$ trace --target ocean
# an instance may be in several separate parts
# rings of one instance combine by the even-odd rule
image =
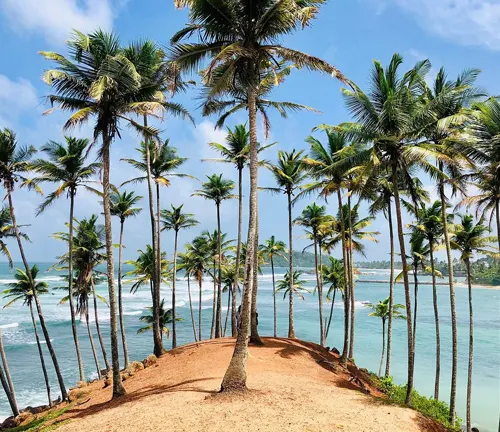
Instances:
[[[475,317],[475,345],[472,410],[473,423],[482,432],[496,432],[498,428],[500,399],[500,290],[475,288],[473,294]],[[19,406],[47,404],[43,377],[28,308],[20,302],[6,309],[0,309],[0,325]],[[377,372],[380,359],[382,330],[380,319],[370,317],[364,302],[377,302],[388,296],[388,284],[368,283],[356,284],[356,320],[354,357],[358,366]],[[422,281],[419,291],[419,301],[415,367],[415,387],[423,395],[432,396],[434,384],[435,347],[434,319],[432,301],[432,288],[429,284],[429,278],[421,277]],[[64,294],[61,290],[51,290],[51,294],[40,296],[49,331],[67,386],[74,386],[79,379],[70,325],[69,305],[59,303]],[[130,360],[141,360],[152,352],[152,333],[136,334],[141,325],[139,318],[150,304],[150,294],[147,288],[134,294],[129,293],[130,284],[124,283],[124,313]],[[456,289],[459,347],[457,411],[460,417],[464,418],[467,378],[468,338],[468,308],[466,287],[460,284]],[[447,403],[449,397],[451,360],[451,325],[448,286],[438,286],[441,333],[441,398]],[[317,297],[307,293],[304,300],[295,299],[295,329],[298,338],[318,342],[319,336]],[[259,314],[259,333],[264,336],[273,334],[272,280],[269,268],[259,278],[258,310]],[[404,383],[406,376],[406,326],[404,321],[396,321],[393,328],[393,351],[391,372],[397,383]],[[184,319],[178,323],[178,344],[190,343],[193,339],[186,280],[181,277],[177,284],[177,313]],[[203,338],[209,338],[212,313],[213,283],[208,279],[203,283],[202,302],[202,316]],[[337,294],[332,325],[327,345],[342,350],[343,305]],[[84,321],[77,326],[87,379],[96,378],[95,367]],[[278,336],[287,336],[288,306],[282,294],[278,293]],[[39,263],[39,280],[45,280],[52,289],[63,285],[63,279],[55,272],[46,272],[51,263]],[[99,316],[104,340],[109,344],[109,316],[106,304],[99,304]],[[388,280],[388,270],[361,270],[360,280]],[[13,275],[6,264],[0,263],[0,290],[6,289],[5,284],[13,281]],[[44,352],[52,386],[53,399],[58,396],[58,386],[48,352]],[[0,391],[0,419],[11,415],[6,395]],[[403,285],[395,285],[396,302],[404,303]],[[195,311],[198,307],[198,286],[193,281],[191,286]],[[168,286],[162,286],[162,294],[166,305],[170,306],[171,292]],[[311,290],[314,286],[315,275],[303,274]],[[107,285],[101,284],[96,288],[99,294],[107,297]],[[277,281],[284,276],[286,269],[276,268]],[[91,312],[91,317],[95,343],[99,347]],[[227,310],[227,297],[223,294],[224,315]],[[164,339],[166,348],[170,347],[170,339]],[[325,304],[325,315],[329,312],[329,304]],[[0,298],[0,306],[8,302]]]

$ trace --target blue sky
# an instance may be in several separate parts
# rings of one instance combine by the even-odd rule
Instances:
[[[457,75],[462,69],[475,67],[482,70],[478,83],[491,94],[500,95],[500,31],[500,0],[331,0],[322,9],[312,27],[286,38],[284,44],[324,58],[363,88],[367,86],[369,71],[374,58],[386,64],[394,52],[402,53],[408,68],[419,59],[429,58],[433,65],[430,77],[444,64],[451,77]],[[43,116],[46,107],[43,98],[49,90],[40,77],[49,64],[36,53],[41,50],[66,52],[64,43],[73,27],[87,32],[99,27],[115,31],[124,43],[139,39],[150,38],[166,46],[171,35],[187,22],[187,12],[176,10],[170,0],[0,0],[0,127],[10,127],[18,133],[18,142],[39,147],[49,139],[62,140],[61,129],[65,116],[59,113]],[[292,115],[287,121],[272,115],[273,130],[269,142],[278,142],[277,146],[266,153],[266,159],[274,160],[276,149],[307,148],[304,139],[315,125],[322,123],[335,124],[349,119],[340,96],[341,85],[330,77],[298,70],[274,94],[275,100],[289,100],[309,105],[319,110],[321,114],[306,113]],[[225,131],[214,131],[214,118],[202,118],[197,108],[196,89],[176,99],[191,110],[196,119],[196,128],[186,122],[168,119],[162,124],[163,136],[179,149],[180,155],[191,158],[181,170],[203,180],[205,175],[222,172],[225,176],[237,180],[231,166],[200,163],[200,159],[214,156],[206,144],[214,141],[223,143]],[[64,198],[38,218],[33,217],[41,197],[21,190],[15,194],[19,222],[31,225],[26,228],[33,242],[27,246],[28,258],[33,261],[52,261],[53,257],[63,252],[64,246],[49,236],[54,232],[61,230],[67,220],[68,202]],[[202,222],[199,228],[181,234],[181,244],[189,240],[203,229],[216,229],[215,208],[201,198],[189,197],[200,184],[193,180],[174,179],[171,187],[162,189],[162,207],[182,204]],[[285,196],[267,196],[261,192],[260,212],[261,239],[274,235],[283,240],[287,239]],[[112,181],[117,184],[135,175],[119,158],[134,157],[139,138],[132,131],[124,130],[122,139],[112,145]],[[148,241],[147,215],[145,211],[140,217],[127,223],[125,257],[131,260]],[[379,245],[367,245],[368,259],[388,259],[386,221],[380,217],[372,227],[382,232]],[[96,198],[82,191],[75,211],[78,218],[102,211]],[[223,204],[223,229],[235,239],[237,218],[236,201]],[[260,182],[261,186],[272,186],[270,175],[261,169]],[[301,228],[296,228],[296,249],[308,244],[301,237]],[[78,136],[91,137],[91,127],[85,127],[72,133]],[[172,239],[170,234],[164,234],[163,243],[170,255]],[[298,213],[308,202],[298,202],[294,212]],[[146,195],[145,186],[134,186],[141,195]],[[228,125],[246,121],[242,114]],[[330,202],[329,209],[334,214],[337,208]],[[16,258],[15,248],[13,243],[11,248]],[[50,192],[51,186],[47,185],[45,191]]]

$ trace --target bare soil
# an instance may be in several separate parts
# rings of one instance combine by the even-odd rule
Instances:
[[[103,381],[99,381],[73,393],[79,398],[65,414],[56,420],[57,431],[80,432],[142,431],[194,432],[285,431],[318,432],[323,431],[382,432],[403,431],[407,432],[428,431],[441,432],[445,429],[413,410],[387,404],[382,395],[370,384],[368,375],[351,364],[347,370],[340,366],[338,357],[315,344],[286,339],[263,338],[264,347],[251,347],[247,365],[249,392],[227,394],[219,393],[220,384],[234,347],[234,339],[224,338],[180,347],[163,355],[156,365],[137,372],[123,382],[128,394],[111,402],[111,387],[103,388]]]

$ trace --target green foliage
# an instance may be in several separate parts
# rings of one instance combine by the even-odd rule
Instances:
[[[55,429],[63,423],[59,423],[45,427],[42,425],[45,423],[58,417],[59,417],[72,407],[72,404],[59,410],[52,410],[45,415],[36,418],[27,424],[18,426],[14,428],[6,429],[6,432],[47,432]]]
[[[457,418],[454,425],[450,424],[449,419],[449,406],[444,402],[430,397],[428,398],[419,394],[416,390],[413,390],[412,395],[412,408],[426,416],[435,420],[442,424],[449,429],[453,431],[460,431],[461,419]],[[375,374],[372,374],[372,379],[377,388],[387,395],[391,403],[393,403],[404,406],[406,397],[407,386],[395,384],[392,377],[382,378],[377,377]]]

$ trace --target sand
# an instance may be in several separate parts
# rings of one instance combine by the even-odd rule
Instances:
[[[84,403],[67,411],[65,415],[57,420],[59,432],[163,431],[175,432],[186,431],[222,432],[259,431],[292,431],[311,432],[328,431],[377,432],[400,431],[441,431],[445,430],[413,410],[386,404],[377,391],[361,380],[350,381],[353,375],[340,367],[335,367],[339,358],[314,344],[295,340],[264,338],[264,347],[251,347],[247,366],[249,391],[241,394],[218,394],[220,383],[233,351],[234,340],[228,338],[188,345],[169,352],[160,358],[157,365],[138,372],[124,382],[128,395],[110,402],[111,388],[103,388],[103,381],[91,384],[85,390],[88,394],[80,398]],[[351,365],[350,370],[362,378],[363,374]]]

